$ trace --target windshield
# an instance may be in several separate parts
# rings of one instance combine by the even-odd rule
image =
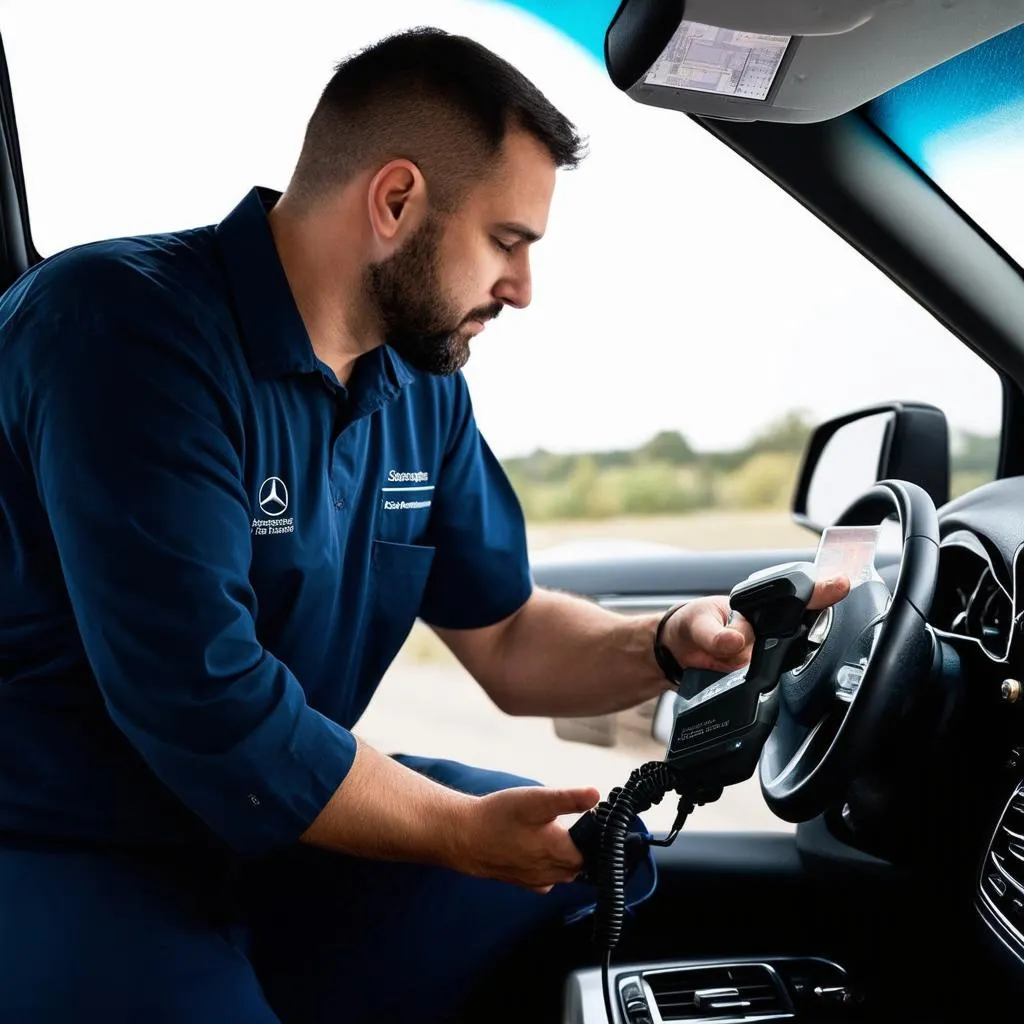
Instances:
[[[1024,176],[1024,26],[1019,26],[889,92],[871,105],[869,118],[929,177],[1018,263],[1024,263],[1024,204],[1019,197]]]

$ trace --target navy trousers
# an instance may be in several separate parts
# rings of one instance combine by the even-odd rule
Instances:
[[[180,856],[31,843],[0,843],[0,1023],[7,1024],[355,1024],[362,1022],[441,1021],[456,1010],[473,984],[538,929],[577,917],[594,901],[594,889],[578,883],[560,886],[543,896],[515,886],[467,877],[445,869],[359,860],[300,846],[258,862],[217,865]],[[469,768],[452,762],[401,757],[402,762],[448,785],[479,794],[529,783],[515,776]],[[629,903],[645,900],[656,884],[650,860],[630,879]]]

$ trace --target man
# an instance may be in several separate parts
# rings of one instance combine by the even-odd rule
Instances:
[[[557,168],[575,165],[582,151],[576,130],[517,70],[471,41],[426,29],[390,38],[338,66],[312,117],[294,176],[283,196],[254,189],[219,226],[89,245],[55,256],[24,276],[0,302],[0,999],[4,1023],[430,1021],[458,1004],[471,980],[540,922],[567,916],[593,898],[575,879],[582,860],[558,817],[586,811],[600,798],[594,789],[553,790],[458,764],[382,756],[350,733],[418,614],[434,627],[499,707],[514,715],[592,715],[636,705],[669,686],[653,654],[654,620],[624,618],[531,586],[519,504],[476,427],[461,369],[473,337],[505,307],[530,303],[529,247],[544,234]],[[752,635],[744,622],[726,626],[726,600],[695,602],[669,618],[662,638],[679,663],[728,669],[745,663]],[[837,584],[819,586],[819,606],[843,596]]]

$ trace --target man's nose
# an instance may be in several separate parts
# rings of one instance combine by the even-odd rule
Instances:
[[[515,272],[507,275],[500,280],[493,293],[496,299],[507,305],[517,308],[525,308],[530,304],[532,297],[532,281],[529,263],[524,259],[521,267],[517,267]]]

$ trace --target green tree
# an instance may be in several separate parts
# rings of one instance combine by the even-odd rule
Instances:
[[[600,478],[600,473],[594,456],[586,455],[578,458],[569,479],[559,488],[554,496],[550,510],[553,518],[588,518],[593,516],[593,507]]]
[[[665,463],[648,462],[633,467],[625,474],[621,488],[622,509],[626,514],[643,515],[691,512],[705,505],[706,493],[699,474],[678,469]]]
[[[986,474],[989,480],[994,479],[996,474],[999,454],[999,436],[980,435],[966,430],[955,433],[951,446],[951,469],[954,473],[967,472],[978,474]]]
[[[764,451],[753,456],[740,467],[723,478],[716,489],[720,503],[726,506],[748,510],[758,509],[785,508],[790,503],[800,460],[796,453]]]
[[[693,449],[680,432],[676,431],[662,431],[657,434],[641,447],[638,454],[641,459],[649,461],[662,462],[674,465],[685,465],[694,462],[697,456]]]
[[[794,410],[771,422],[757,434],[747,448],[749,455],[761,452],[792,452],[803,453],[814,428],[805,410]]]

